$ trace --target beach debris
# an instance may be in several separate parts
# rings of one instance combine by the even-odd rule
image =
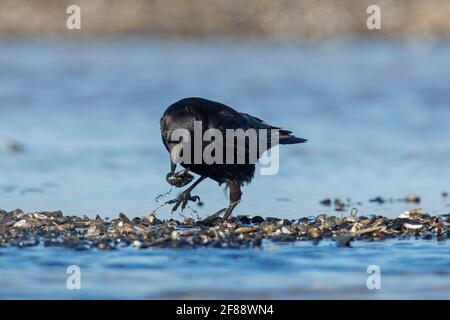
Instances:
[[[268,248],[271,242],[291,243],[297,241],[311,241],[315,244],[327,239],[335,242],[337,247],[349,247],[357,241],[382,241],[386,239],[405,239],[409,237],[417,239],[444,241],[448,238],[448,226],[450,222],[450,214],[431,216],[418,207],[401,213],[399,217],[392,219],[378,215],[358,216],[358,211],[354,208],[348,216],[336,216],[324,214],[292,220],[272,217],[251,216],[245,215],[234,217],[227,222],[215,214],[203,220],[196,220],[191,213],[181,221],[175,219],[159,220],[153,212],[146,216],[131,218],[123,213],[119,213],[116,219],[103,219],[98,215],[93,219],[86,216],[65,216],[61,211],[49,212],[34,212],[26,213],[19,209],[8,212],[0,209],[0,247],[13,246],[20,248],[39,245],[46,247],[64,247],[76,250],[111,250],[129,246],[139,249],[159,247],[170,248],[192,248],[204,246],[218,248]]]
[[[386,202],[387,200],[380,196],[377,196],[377,197],[370,199],[369,202],[373,203],[377,203],[382,204]]]
[[[345,211],[346,207],[346,205],[344,201],[341,199],[337,198],[334,200],[335,210],[336,211]]]
[[[195,221],[194,222],[194,218],[191,212],[185,219],[182,223],[183,225],[188,226],[193,226]]]
[[[399,218],[416,219],[420,219],[422,216],[422,209],[420,208],[415,208],[408,211],[406,211],[400,214]]]
[[[421,202],[421,198],[419,196],[412,194],[410,194],[405,197],[401,198],[393,198],[387,199],[380,196],[375,197],[371,199],[369,199],[369,202],[374,203],[383,204],[387,202],[398,202],[415,203],[417,204]]]
[[[419,203],[421,202],[421,198],[419,196],[413,194],[406,196],[403,200],[404,202],[411,203]]]
[[[320,205],[321,204],[325,206],[331,206],[333,203],[334,207],[334,210],[337,211],[345,211],[348,203],[350,202],[350,199],[347,199],[347,203],[343,200],[339,198],[335,198],[333,201],[331,198],[327,198],[320,201]]]
[[[408,229],[420,229],[424,226],[422,224],[418,224],[404,223],[403,226]]]

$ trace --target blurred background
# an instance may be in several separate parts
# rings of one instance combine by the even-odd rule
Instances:
[[[450,36],[450,3],[445,0],[324,0],[319,2],[312,0],[284,0],[280,1],[262,0],[243,1],[235,0],[218,0],[209,2],[202,0],[132,0],[128,1],[112,0],[86,0],[82,1],[54,0],[1,0],[0,5],[0,33],[5,36],[46,36],[50,35],[69,36],[65,24],[66,18],[63,14],[69,5],[79,5],[82,10],[84,32],[76,35],[89,36],[112,36],[135,35],[157,37],[188,38],[211,37],[283,39],[318,39],[339,37],[370,36],[409,37],[416,36],[431,38]],[[375,33],[366,28],[367,6],[376,4],[382,9],[383,28]]]
[[[159,120],[167,106],[184,97],[199,96],[219,101],[288,129],[309,140],[306,144],[281,148],[279,173],[273,176],[256,176],[250,186],[244,188],[243,200],[234,213],[297,219],[318,214],[347,215],[354,206],[360,215],[380,214],[397,218],[402,211],[418,207],[431,214],[449,213],[450,149],[450,0],[278,0],[170,0],[51,0],[0,0],[0,209],[61,210],[67,215],[114,217],[121,211],[131,217],[146,215],[160,204],[154,198],[170,189],[164,178],[169,169],[169,157],[160,139]],[[389,299],[448,298],[448,243],[413,239],[371,243],[356,240],[351,248],[336,248],[335,242],[266,243],[263,250],[200,248],[189,250],[123,248],[107,252],[70,250],[40,246],[23,249],[2,246],[0,254],[0,298],[97,298],[274,299],[323,298]],[[157,217],[181,219],[191,213],[202,218],[226,206],[228,201],[221,187],[207,180],[193,192],[201,196],[205,206],[192,205],[183,213],[170,214],[171,207],[162,207]],[[82,290],[66,290],[66,266],[74,264],[82,267]],[[382,290],[368,290],[366,286],[368,264],[382,268]],[[81,10],[81,30],[66,29],[68,5],[78,5]],[[367,6],[378,5],[381,10],[381,30],[367,29]],[[175,190],[163,200],[177,196]],[[319,203],[329,198],[330,206]]]
[[[18,207],[27,210],[62,210],[68,214],[115,216],[120,210],[131,216],[144,215],[158,206],[154,197],[169,190],[164,178],[169,168],[169,158],[160,140],[159,119],[168,105],[186,96],[199,96],[219,101],[288,129],[310,140],[307,144],[282,148],[280,170],[276,176],[256,176],[251,185],[243,190],[244,198],[236,213],[298,218],[323,212],[336,214],[334,205],[322,206],[320,200],[340,198],[348,204],[343,213],[355,206],[364,214],[378,213],[393,216],[418,204],[434,215],[448,212],[448,198],[443,196],[449,188],[450,86],[448,79],[450,71],[450,2],[445,0],[418,1],[414,0],[379,1],[349,0],[318,1],[306,0],[200,1],[174,0],[88,1],[0,0],[0,207],[8,211]],[[194,205],[186,212],[204,216],[226,206],[227,200],[222,188],[209,180],[196,189],[205,204],[201,209]],[[81,30],[68,30],[66,7],[75,4],[81,7]],[[381,30],[369,30],[366,25],[368,5],[377,4],[381,10]],[[420,204],[397,200],[409,195],[420,196]],[[380,195],[388,202],[381,204],[368,201]],[[158,211],[164,217],[170,217],[170,207]]]

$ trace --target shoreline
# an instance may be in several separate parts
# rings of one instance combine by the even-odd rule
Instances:
[[[7,246],[20,248],[41,245],[45,247],[63,247],[78,250],[98,249],[103,250],[117,249],[121,247],[150,248],[189,248],[202,247],[225,248],[262,248],[264,239],[276,243],[292,243],[298,241],[312,241],[314,244],[326,239],[335,241],[337,247],[350,247],[353,241],[377,242],[390,239],[407,239],[411,238],[444,242],[449,236],[450,214],[431,216],[418,209],[414,209],[401,213],[398,218],[387,218],[379,215],[365,216],[357,216],[356,212],[344,217],[321,214],[317,216],[290,220],[289,219],[254,216],[238,216],[226,221],[219,217],[212,217],[195,221],[191,215],[180,221],[174,219],[160,220],[152,213],[144,217],[130,219],[122,213],[115,219],[102,219],[99,215],[94,219],[76,216],[65,216],[61,211],[49,212],[32,212],[26,213],[19,209],[8,212],[0,209],[0,248]]]

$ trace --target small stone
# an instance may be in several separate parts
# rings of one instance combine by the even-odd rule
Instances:
[[[132,243],[133,246],[139,248],[140,248],[144,245],[143,244],[142,242],[138,240],[134,240]]]
[[[101,242],[100,241],[97,245],[97,248],[101,250],[106,250],[110,249],[110,246],[108,242],[104,241]]]
[[[309,228],[307,234],[308,232],[308,235],[312,238],[319,238],[321,236],[321,232],[319,228],[313,227],[311,228]]]
[[[287,228],[283,226],[281,229],[281,232],[284,234],[291,234],[291,231]]]
[[[200,237],[200,242],[203,244],[207,244],[209,241],[209,237],[207,235],[203,234],[201,234]]]

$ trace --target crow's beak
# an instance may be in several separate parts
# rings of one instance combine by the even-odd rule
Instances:
[[[176,168],[176,164],[172,162],[172,159],[171,161],[171,169],[170,173],[174,174],[172,173],[174,173]]]

